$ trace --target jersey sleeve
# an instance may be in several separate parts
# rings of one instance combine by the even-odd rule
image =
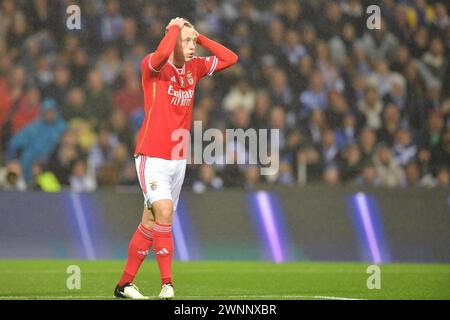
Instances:
[[[141,63],[141,68],[143,75],[147,70],[151,73],[159,73],[162,68],[169,58],[170,55],[173,51],[176,44],[177,39],[180,29],[178,26],[172,26],[160,42],[155,52],[153,52],[144,57]]]
[[[210,76],[214,73],[217,67],[218,61],[218,60],[217,56],[209,56],[205,57],[194,57],[193,60],[196,66],[199,79],[207,75]]]
[[[151,62],[151,58],[154,53],[150,53],[143,58],[141,62],[141,68],[142,74],[145,74],[149,76],[157,74],[159,74],[161,70],[157,70],[156,67],[152,66]]]

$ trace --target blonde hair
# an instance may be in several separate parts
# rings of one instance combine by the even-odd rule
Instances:
[[[183,27],[186,26],[190,28],[193,28],[194,30],[194,26],[188,19],[181,17],[185,22],[184,23]],[[168,30],[166,28],[165,33],[166,35],[168,31]]]
[[[187,19],[185,18],[181,18],[185,21],[184,26],[186,26],[190,28],[194,28],[193,24]]]

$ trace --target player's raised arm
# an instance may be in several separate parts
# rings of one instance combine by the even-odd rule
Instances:
[[[212,52],[218,59],[217,64],[214,69],[214,72],[219,72],[229,67],[237,62],[238,58],[237,54],[232,51],[219,43],[205,36],[206,35],[199,34],[197,38],[197,44],[198,44]]]
[[[180,18],[175,18],[170,21],[166,28],[167,33],[164,37],[160,42],[155,52],[151,54],[148,63],[151,70],[157,72],[162,68],[169,58],[175,47],[179,33],[184,24],[186,23],[184,19]]]

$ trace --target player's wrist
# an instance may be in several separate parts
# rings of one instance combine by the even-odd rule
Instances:
[[[177,31],[181,30],[181,27],[179,25],[173,24],[175,25],[171,25],[167,27],[166,26],[166,31],[167,33],[171,31],[171,30],[175,30]]]
[[[201,34],[198,34],[197,39],[197,44],[202,45],[202,43],[205,38],[205,36]]]

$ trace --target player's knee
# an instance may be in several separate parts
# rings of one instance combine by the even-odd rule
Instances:
[[[155,221],[153,218],[143,217],[141,223],[144,227],[148,229],[152,229],[154,227]]]
[[[172,224],[173,216],[173,208],[169,207],[164,207],[166,208],[162,208],[158,211],[157,216],[156,218],[157,222],[165,224]]]

